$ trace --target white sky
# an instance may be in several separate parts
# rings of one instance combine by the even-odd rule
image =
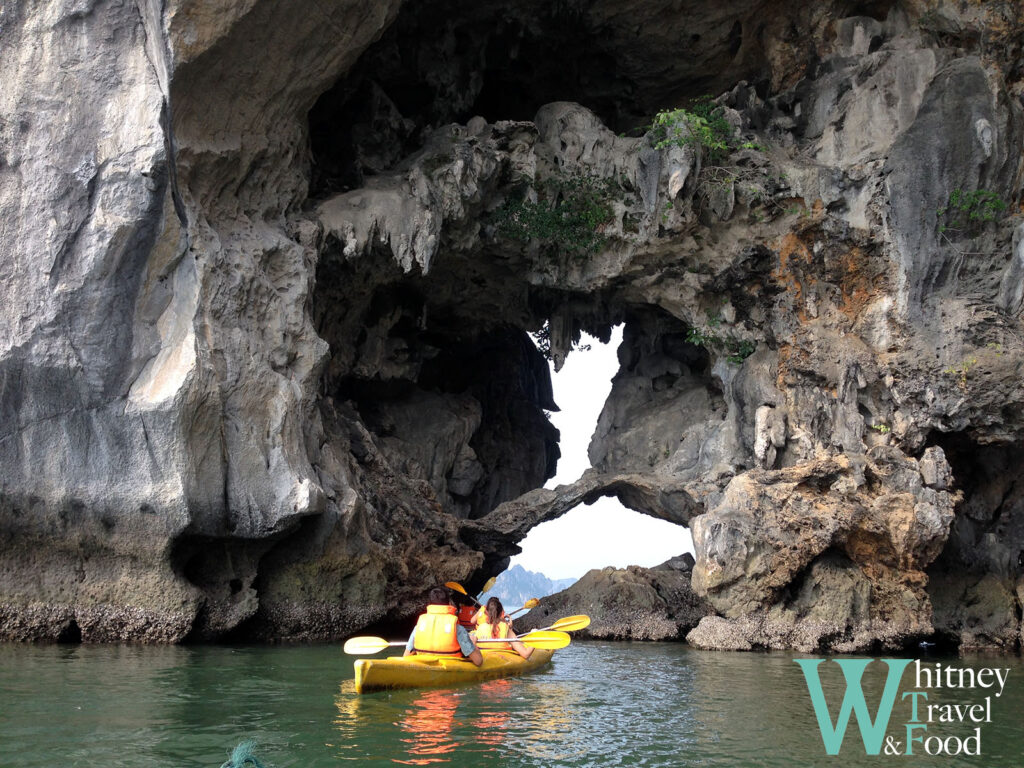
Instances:
[[[580,505],[561,517],[533,528],[520,544],[524,551],[510,562],[553,579],[578,578],[592,568],[657,565],[686,551],[694,552],[689,529],[625,509],[617,499],[605,497],[591,505]],[[584,334],[583,344],[591,344],[591,351],[572,351],[559,374],[552,372],[555,400],[562,411],[552,414],[552,422],[561,432],[560,446],[562,454],[556,476],[545,485],[549,488],[575,481],[590,465],[587,448],[618,367],[616,352],[623,336],[620,325],[613,332],[611,341],[607,346]]]

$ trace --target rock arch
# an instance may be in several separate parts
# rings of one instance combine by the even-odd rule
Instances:
[[[335,637],[415,612],[425,585],[454,578],[477,585],[499,567],[525,529],[595,495],[618,494],[632,509],[694,525],[699,542],[695,578],[726,622],[749,645],[863,649],[874,643],[898,644],[932,629],[926,570],[947,541],[960,491],[949,475],[946,447],[935,435],[963,433],[1017,468],[1022,410],[1019,229],[1011,218],[951,236],[936,213],[962,185],[1020,203],[1019,20],[950,4],[923,15],[914,4],[743,2],[728,11],[694,0],[671,14],[658,3],[519,4],[506,25],[444,58],[508,8],[488,1],[454,18],[439,1],[401,8],[397,2],[348,1],[298,14],[284,2],[257,0],[237,7],[183,0],[156,5],[87,4],[87,11],[21,6],[0,12],[0,75],[14,85],[0,126],[5,301],[0,315],[0,637],[58,637],[69,625],[84,641],[222,636]],[[616,390],[593,447],[596,468],[563,491],[537,491],[555,459],[554,436],[542,416],[553,404],[541,364],[523,334],[550,321],[553,356],[563,356],[583,328],[600,335],[624,319],[631,330]],[[553,174],[586,173],[612,183],[611,216],[601,227],[607,245],[585,259],[500,237],[488,216]],[[692,143],[668,148],[629,130],[662,109],[711,91],[742,138],[724,165],[708,164]],[[513,58],[513,48],[592,54],[592,68]],[[18,52],[44,36],[52,60],[28,74]],[[854,595],[835,616],[805,596],[823,592]],[[37,115],[76,105],[52,130]],[[417,55],[389,69],[389,52],[403,46]],[[991,530],[1018,549],[1018,525]],[[429,99],[410,98],[410,84],[426,82]],[[958,447],[953,475],[972,466]],[[518,78],[545,75],[550,92]],[[323,144],[340,119],[342,142]]]

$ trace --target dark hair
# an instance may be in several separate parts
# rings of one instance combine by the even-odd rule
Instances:
[[[487,622],[491,625],[491,637],[495,639],[498,635],[498,623],[504,613],[502,605],[500,601],[497,597],[491,597],[487,602],[485,611],[486,611]]]
[[[441,605],[448,605],[451,601],[449,594],[446,590],[440,587],[436,587],[431,589],[429,594],[428,601],[430,604]]]

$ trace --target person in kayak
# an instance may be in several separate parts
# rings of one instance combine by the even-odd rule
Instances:
[[[517,637],[511,627],[499,598],[491,597],[484,608],[485,613],[483,621],[478,624],[476,631],[476,637],[482,639],[507,639],[509,643],[488,643],[489,648],[515,650],[522,658],[527,659],[532,655],[534,649],[526,646],[521,642],[517,641]]]
[[[478,624],[477,617],[478,613],[477,609],[479,605],[473,598],[466,596],[452,590],[449,594],[455,605],[459,624],[468,631],[474,630]],[[480,611],[483,610],[481,606]]]
[[[465,628],[458,624],[455,606],[447,592],[440,588],[435,588],[430,591],[425,613],[419,616],[417,623],[406,645],[404,655],[423,653],[461,655],[477,666],[483,664],[483,657]]]
[[[479,625],[487,621],[487,605],[480,605],[472,619],[473,624],[472,629],[478,629]],[[500,620],[507,623],[511,629],[512,622],[511,618],[502,609],[500,617]]]

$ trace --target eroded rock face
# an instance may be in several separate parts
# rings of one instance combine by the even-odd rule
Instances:
[[[413,5],[352,0],[305,14],[275,0],[6,6],[0,15],[0,221],[0,638],[169,641],[238,636],[328,638],[409,620],[429,587],[454,578],[472,588],[503,568],[530,527],[603,495],[696,532],[695,588],[717,610],[689,635],[700,646],[862,650],[940,631],[970,647],[1019,643],[1024,512],[1016,482],[1024,461],[1022,292],[1021,157],[1021,9],[1017,3],[875,2],[844,19],[846,3],[704,3],[480,4],[460,15],[440,0]],[[583,328],[605,339],[613,323],[626,322],[618,375],[589,449],[594,468],[570,485],[544,490],[558,455],[548,368],[526,334],[549,323],[551,359],[559,366]],[[600,179],[610,207],[594,253],[510,237],[499,224],[509,205],[563,179]],[[714,159],[691,142],[664,147],[640,129],[654,112],[711,91],[734,132],[731,151]],[[977,207],[998,198],[1009,210]]]
[[[586,614],[591,617],[591,625],[573,636],[588,639],[619,640],[680,640],[705,616],[713,614],[713,609],[693,592],[689,582],[693,561],[688,555],[649,569],[631,566],[625,569],[608,568],[591,570],[565,591],[540,599],[540,604],[514,623],[517,633],[550,625],[561,616]]]
[[[954,514],[955,494],[925,486],[918,463],[889,447],[878,446],[859,457],[826,458],[775,471],[754,470],[732,480],[715,508],[695,519],[693,526],[695,547],[701,555],[692,584],[727,619],[750,616],[772,606],[759,633],[768,640],[745,638],[751,644],[812,650],[827,644],[837,648],[862,647],[878,639],[886,643],[928,632],[932,612],[923,586],[928,582],[923,571],[943,549]],[[710,626],[695,631],[691,643],[712,646]],[[940,448],[929,449],[928,463],[946,465]]]

